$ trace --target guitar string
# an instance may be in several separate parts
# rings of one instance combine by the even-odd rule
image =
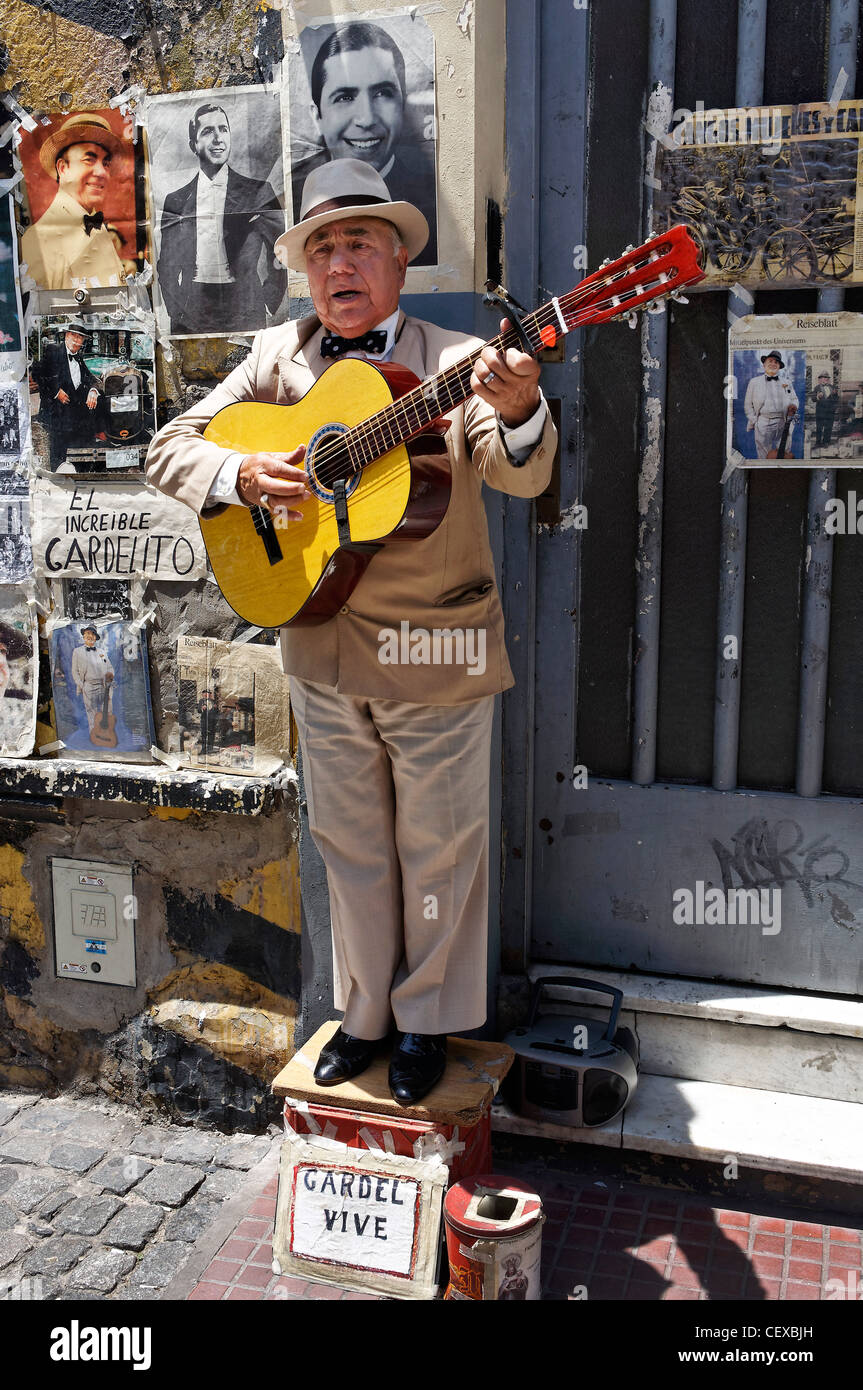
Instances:
[[[353,473],[375,462],[407,440],[402,432],[393,436],[393,424],[417,433],[442,416],[428,414],[429,382],[425,382],[351,430],[360,432],[353,437],[343,436],[317,454],[316,475],[324,487],[345,474],[342,463],[329,475],[325,466],[347,456]],[[597,312],[613,306],[617,293],[598,300],[597,295],[615,287],[626,297],[620,305],[620,314],[626,312],[626,304],[643,296],[647,287],[644,283],[623,287],[620,283],[636,272],[651,267],[656,276],[664,275],[661,264],[669,249],[660,243],[649,254],[597,279],[593,278],[558,299],[570,331],[591,319]],[[444,387],[450,399],[443,409],[455,408],[471,394],[468,385],[471,373],[485,346],[506,350],[520,341],[515,330],[509,329],[438,375],[441,383],[434,393],[435,404],[439,406]],[[543,345],[540,329],[549,325],[559,329],[555,306],[548,302],[523,321],[526,332],[536,331],[538,351]],[[252,509],[264,528],[273,523],[263,508],[257,506]],[[658,284],[669,284],[680,274],[674,265]],[[362,450],[362,462],[354,460],[354,445]],[[453,395],[450,382],[457,383],[458,401]],[[374,485],[364,491],[367,497],[378,488]],[[578,312],[578,306],[589,300],[584,312]],[[411,423],[408,411],[416,414],[416,424]],[[335,503],[322,501],[322,506],[332,507]],[[391,433],[389,441],[384,434],[384,427]],[[422,405],[426,407],[424,420],[421,411]],[[366,458],[366,446],[371,451]]]
[[[354,473],[404,442],[404,426],[415,433],[442,416],[428,413],[429,382],[425,382],[351,430],[361,431],[353,437],[343,436],[319,452],[316,461],[316,476],[324,487],[345,473],[342,461],[333,473],[326,473],[326,464],[349,457]],[[519,343],[515,330],[508,330],[439,375],[441,382],[434,394],[436,405],[444,404],[444,410],[454,408],[470,394],[467,384],[470,374],[484,347],[488,345],[505,349]],[[559,300],[571,329],[589,320],[576,314],[570,322],[570,311],[581,300],[591,299],[591,312],[612,306],[616,294],[605,300],[596,300],[596,294],[626,278],[636,266],[627,266],[599,283],[593,282],[585,289],[579,287]],[[524,323],[527,330],[556,325],[556,316],[553,305],[542,306]],[[628,294],[629,300],[638,299],[646,290],[643,284]],[[457,383],[462,396],[456,401],[450,388],[450,381]],[[352,458],[356,446],[362,455],[358,465]],[[446,403],[440,401],[444,388],[451,399]],[[416,424],[411,423],[408,411],[416,412]],[[403,427],[398,434],[394,433],[392,425]],[[421,405],[426,405],[425,420],[421,412]],[[544,346],[540,338],[536,348]],[[625,312],[625,300],[620,311]],[[648,260],[646,264],[657,264]]]
[[[353,438],[341,436],[337,442],[319,451],[314,465],[317,480],[325,487],[345,473],[342,462],[332,473],[327,470],[326,465],[346,456],[352,461],[352,445],[359,445],[363,452],[361,467],[367,466],[405,442],[404,427],[416,433],[443,415],[427,413],[425,421],[420,412],[420,401],[428,408],[429,384],[425,384],[395,401],[363,423],[361,435]],[[444,410],[457,407],[470,393],[468,384],[473,368],[481,353],[482,348],[441,373],[441,384],[434,393],[436,405],[444,405]],[[570,314],[570,305],[565,311],[570,330],[588,321],[597,309],[612,306],[615,296],[596,301],[591,294],[590,314]],[[543,306],[525,325],[530,329],[553,325],[556,316],[552,306]],[[489,342],[496,348],[516,345],[519,339],[513,329]],[[450,383],[458,383],[459,400],[454,397]],[[447,403],[441,400],[445,389],[450,399]],[[394,437],[392,425],[403,427]],[[416,416],[415,424],[409,417],[412,410]],[[366,445],[371,452],[365,456]],[[630,298],[639,298],[636,292]]]
[[[462,400],[466,398],[470,393],[465,381],[461,379],[466,376],[468,381],[475,362],[479,357],[483,348],[479,348],[475,354],[463,359],[452,368],[448,369],[440,375],[449,377],[453,376],[458,380],[460,389],[464,392]],[[594,296],[596,288],[595,283],[589,292],[580,297],[586,299],[590,298],[593,302],[581,313],[574,314],[570,326],[570,330],[589,321],[598,309],[611,306],[615,297],[611,295],[608,299],[597,301]],[[350,448],[345,446],[344,442],[340,440],[337,446],[329,448],[324,454],[325,462],[333,459],[346,451],[350,459]],[[344,473],[344,469],[340,467],[329,477],[325,480],[321,468],[316,466],[316,476],[323,486],[327,486],[327,482],[334,482]],[[362,466],[367,466],[371,463],[379,461],[386,453],[399,446],[404,440],[398,438],[394,444],[390,444],[389,448],[372,455],[366,460]],[[499,335],[497,339],[491,341],[496,344],[509,341],[514,345],[519,341],[514,330],[509,330],[505,335]],[[379,484],[372,483],[364,488],[364,496],[371,497],[378,488],[382,489],[389,485],[382,479]],[[531,317],[530,328],[539,323],[540,316],[549,306],[543,306]],[[333,508],[335,503],[324,499],[319,499],[322,508]],[[267,518],[263,513],[263,509],[254,508],[261,518],[264,526],[267,526]],[[366,436],[366,441],[372,449],[377,448],[376,441]],[[400,408],[407,398],[403,397],[397,402],[392,402],[393,406]],[[615,280],[604,282],[603,288],[609,288]],[[449,408],[459,403],[452,400],[452,394],[448,389],[451,399]],[[411,429],[410,422],[405,414],[405,424]],[[566,315],[569,322],[569,311],[571,306],[567,306]],[[547,322],[552,323],[553,308]],[[435,416],[425,423],[430,423],[435,419],[440,417]],[[421,431],[424,425],[420,424],[417,432]],[[386,444],[385,440],[381,439],[381,444]]]

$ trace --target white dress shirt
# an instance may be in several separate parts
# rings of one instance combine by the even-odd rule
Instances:
[[[199,283],[216,284],[232,283],[234,278],[230,271],[224,247],[224,211],[227,191],[228,167],[224,164],[213,178],[208,177],[202,169],[198,175],[196,205],[196,266],[195,281]]]
[[[73,356],[67,349],[67,356],[70,374],[73,384],[76,389],[81,385],[81,373],[80,360],[77,356]]]
[[[508,452],[516,463],[524,463],[538,443],[543,432],[547,410],[545,398],[540,391],[540,403],[536,411],[525,423],[508,430],[502,423],[498,414],[498,424]],[[236,490],[237,478],[242,461],[247,456],[239,453],[229,453],[214,480],[207,498],[207,504],[229,503],[245,505]],[[378,353],[356,351],[340,354],[338,361],[348,357],[361,357],[373,362],[387,362],[393,357],[396,344],[396,329],[401,311],[397,309],[392,315],[377,325],[375,329],[387,331],[387,340],[384,350]]]

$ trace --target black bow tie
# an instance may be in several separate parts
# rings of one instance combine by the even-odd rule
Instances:
[[[98,211],[91,215],[84,214],[83,219],[83,225],[87,236],[89,237],[92,231],[101,227],[104,222],[104,215],[102,211]]]
[[[385,350],[387,342],[387,332],[381,329],[370,331],[360,338],[348,339],[335,335],[324,335],[321,344],[321,357],[336,357],[350,351],[363,351],[381,353]]]

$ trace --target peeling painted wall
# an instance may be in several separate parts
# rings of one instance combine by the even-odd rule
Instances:
[[[275,1112],[267,1087],[291,1051],[300,990],[300,925],[293,798],[265,816],[245,817],[68,799],[61,803],[55,823],[0,821],[0,916],[0,1085],[99,1090],[151,1110],[228,1128],[260,1128]],[[50,860],[55,857],[135,864],[137,986],[133,988],[55,977]]]

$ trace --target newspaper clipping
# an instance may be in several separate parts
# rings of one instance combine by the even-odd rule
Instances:
[[[30,533],[30,511],[27,474],[24,466],[14,461],[5,464],[0,461],[0,584],[12,584],[20,582],[32,573],[32,555]]]
[[[0,756],[10,757],[28,756],[33,750],[36,724],[37,674],[38,648],[35,611],[25,592],[21,588],[0,587],[0,735]]]
[[[299,39],[303,62],[289,63],[290,89],[291,178],[294,225],[301,219],[303,190],[308,174],[329,161],[350,157],[371,164],[383,178],[393,201],[405,200],[420,208],[429,223],[430,240],[412,264],[423,267],[437,263],[437,216],[434,64],[434,35],[424,19],[413,10],[402,14],[364,12],[362,20],[312,21],[302,29]]]
[[[178,639],[177,654],[179,693],[180,756],[183,765],[250,775],[269,775],[278,769],[290,755],[290,721],[287,677],[283,674],[278,648],[240,643],[225,643],[212,638],[183,636]]]
[[[841,465],[860,467],[863,462],[863,314],[837,313],[741,317],[735,322],[729,334],[727,461],[729,467],[815,466],[829,468]]]
[[[863,283],[863,101],[788,106],[675,111],[671,133],[657,133],[655,229],[658,233],[679,222],[687,225],[701,248],[706,277],[698,289],[712,289],[737,283],[761,288]]]

